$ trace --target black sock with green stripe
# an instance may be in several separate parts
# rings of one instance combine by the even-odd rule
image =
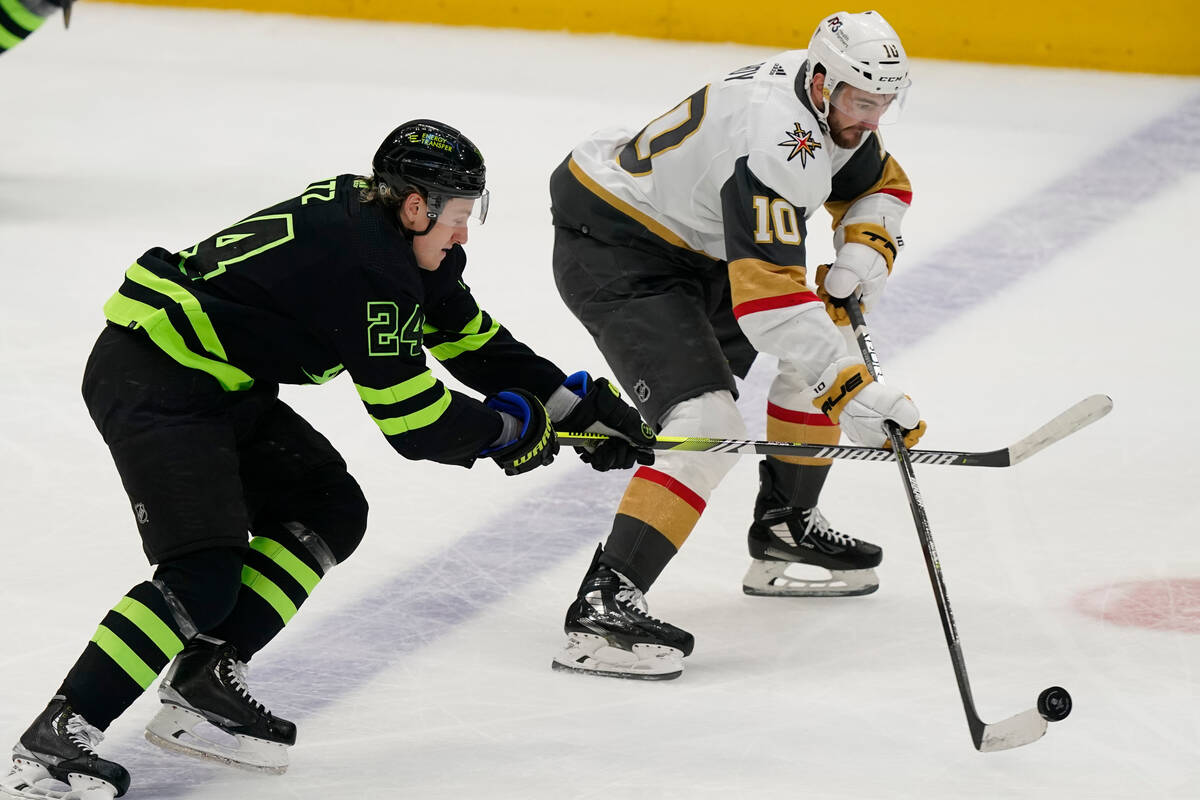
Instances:
[[[328,570],[336,564],[334,557],[321,538],[297,522],[262,530],[251,541],[242,572],[242,583],[235,607],[222,623],[205,634],[231,643],[236,647],[240,659],[246,661],[276,636],[294,616]]]
[[[143,582],[132,588],[106,615],[82,654],[65,679],[59,691],[90,724],[104,730],[148,688],[176,654],[181,651],[189,635],[183,631],[162,591],[151,582]]]

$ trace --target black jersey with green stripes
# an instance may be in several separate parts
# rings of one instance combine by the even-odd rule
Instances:
[[[228,392],[242,391],[260,383],[320,384],[348,371],[368,412],[397,451],[407,457],[467,465],[500,434],[499,415],[474,398],[448,388],[429,370],[424,353],[429,352],[458,380],[484,395],[519,386],[545,400],[565,378],[564,372],[517,340],[478,306],[463,280],[466,252],[455,244],[436,271],[421,270],[396,216],[376,203],[360,201],[361,178],[345,175],[311,184],[299,195],[251,215],[191,247],[175,253],[157,247],[148,251],[127,270],[124,283],[103,307],[109,323],[144,332],[160,349],[183,365],[209,373]]]

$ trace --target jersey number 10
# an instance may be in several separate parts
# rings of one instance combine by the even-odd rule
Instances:
[[[796,245],[802,242],[802,234],[796,210],[792,204],[781,198],[770,199],[764,196],[753,196],[753,202],[756,220],[755,227],[755,243],[769,244],[777,241],[784,244]]]

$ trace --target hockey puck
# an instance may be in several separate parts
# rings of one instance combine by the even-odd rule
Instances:
[[[1072,707],[1072,700],[1067,690],[1061,687],[1056,686],[1045,689],[1039,696],[1037,702],[1037,710],[1044,719],[1050,722],[1055,722],[1063,720],[1070,714]]]

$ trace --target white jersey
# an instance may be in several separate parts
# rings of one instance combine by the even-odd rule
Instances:
[[[740,158],[748,158],[747,168],[760,181],[808,218],[829,199],[832,177],[854,154],[826,139],[814,115],[796,93],[796,80],[805,66],[806,50],[784,52],[772,59],[734,71],[705,86],[640,131],[620,127],[600,131],[574,149],[572,156],[580,168],[603,188],[668,229],[692,249],[723,261],[727,259],[725,222],[720,197]]]
[[[813,380],[842,348],[841,338],[822,312],[820,323],[811,312],[823,308],[806,272],[807,220],[824,204],[834,217],[836,246],[849,237],[890,252],[889,268],[899,241],[899,222],[912,197],[906,174],[883,148],[877,133],[865,134],[856,148],[842,148],[825,135],[804,94],[807,51],[797,50],[736,70],[712,81],[640,130],[621,128],[602,130],[574,149],[569,164],[571,174],[590,192],[661,241],[728,265],[734,315],[756,349],[812,366],[800,371]]]

